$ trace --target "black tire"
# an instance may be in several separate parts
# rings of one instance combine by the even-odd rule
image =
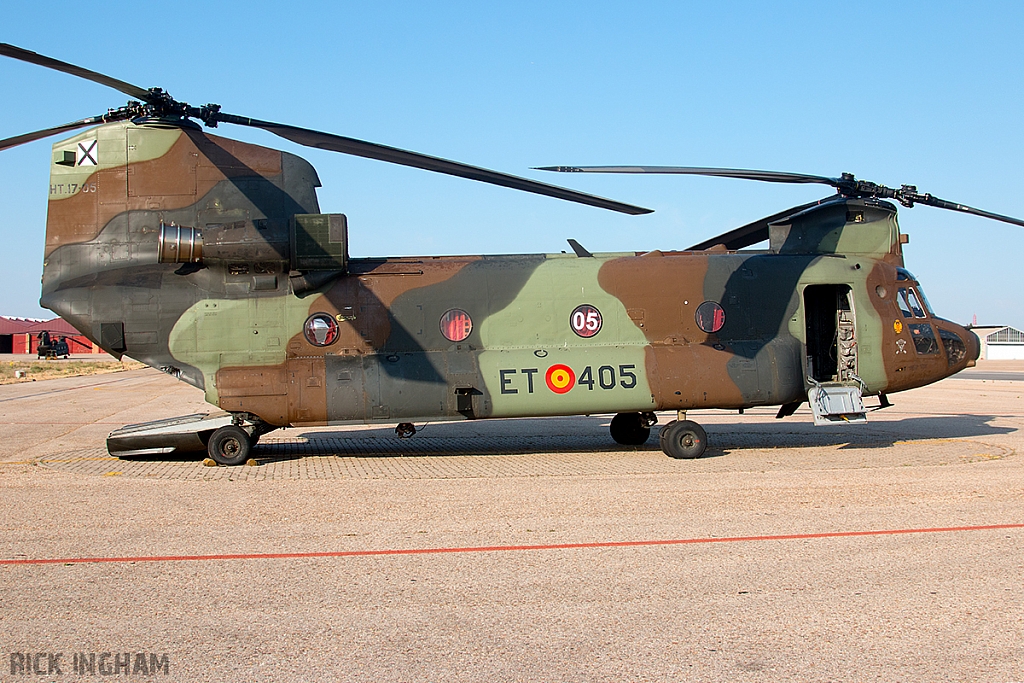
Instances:
[[[610,425],[610,432],[613,439],[618,443],[623,445],[638,446],[644,444],[650,436],[650,428],[646,426],[640,413],[621,413],[614,416]]]
[[[671,420],[659,430],[659,446],[664,453],[666,451],[665,444],[665,436],[669,428],[673,425],[677,423],[677,420]]]
[[[697,423],[687,420],[669,422],[661,431],[659,438],[663,452],[670,457],[678,459],[693,459],[701,457],[705,452],[707,444],[707,436],[705,430]]]
[[[233,466],[241,465],[248,460],[252,444],[250,436],[242,429],[233,425],[229,425],[220,428],[213,432],[207,445],[207,450],[210,457],[220,465]]]

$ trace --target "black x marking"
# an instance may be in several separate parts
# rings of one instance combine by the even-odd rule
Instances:
[[[84,145],[87,143],[79,143],[78,147],[81,153],[81,156],[78,161],[79,166],[85,165],[86,160],[90,161],[92,165],[98,165],[98,161],[93,155],[93,153],[96,149],[98,144],[98,140],[92,140],[88,148]]]

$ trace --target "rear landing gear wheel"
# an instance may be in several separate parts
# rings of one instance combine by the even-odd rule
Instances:
[[[221,465],[232,466],[240,465],[247,462],[252,445],[252,440],[246,431],[236,425],[228,425],[218,429],[211,435],[207,445],[208,454],[216,462]]]
[[[649,437],[650,431],[648,419],[640,413],[621,413],[614,416],[610,425],[610,432],[613,439],[619,444],[637,446],[644,444]]]
[[[665,454],[675,459],[693,459],[701,457],[705,452],[707,444],[707,435],[703,428],[697,423],[687,420],[671,421],[661,429],[659,436],[660,445]]]

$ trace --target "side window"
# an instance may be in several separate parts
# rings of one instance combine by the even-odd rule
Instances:
[[[899,307],[904,317],[908,318],[913,317],[906,298],[907,290],[904,288],[899,288],[896,299]]]
[[[941,340],[946,349],[948,362],[949,366],[954,366],[961,362],[966,355],[966,346],[959,336],[944,329],[940,329],[939,332]]]
[[[939,353],[940,349],[938,343],[931,326],[927,324],[909,324],[908,327],[910,331],[917,353],[922,355],[935,354]]]
[[[914,289],[912,288],[908,290],[908,301],[915,317],[921,318],[925,318],[926,315]]]

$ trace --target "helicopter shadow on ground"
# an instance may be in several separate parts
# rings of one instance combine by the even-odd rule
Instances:
[[[252,450],[252,457],[262,464],[314,457],[396,458],[419,456],[461,456],[525,455],[554,452],[569,453],[657,450],[657,427],[652,429],[652,435],[644,445],[633,447],[616,444],[608,434],[609,417],[587,418],[522,418],[514,420],[492,420],[469,423],[464,421],[425,424],[420,426],[415,436],[400,439],[392,426],[324,429],[313,431],[302,431],[298,428],[288,428],[266,434]],[[182,463],[203,461],[209,455],[203,450],[117,456],[125,461]]]
[[[709,450],[721,450],[725,455],[732,450],[755,448],[782,448],[837,447],[842,450],[891,448],[902,442],[913,441],[941,441],[1008,434],[1017,431],[1016,427],[990,424],[1000,416],[988,415],[949,415],[939,416],[915,417],[886,422],[876,421],[865,424],[847,424],[831,426],[816,426],[809,422],[795,423],[720,423],[708,426]]]
[[[253,450],[252,456],[260,465],[314,457],[385,458],[463,456],[504,456],[513,455],[659,452],[658,425],[654,426],[647,441],[639,446],[626,446],[615,443],[608,433],[609,416],[566,418],[522,418],[513,420],[431,423],[422,426],[412,438],[399,438],[391,426],[351,429],[331,429],[312,431],[285,430],[267,435]],[[842,450],[891,448],[904,441],[938,441],[1008,434],[1017,431],[1016,427],[991,425],[1000,415],[949,415],[905,418],[901,420],[818,427],[807,421],[746,421],[702,423],[708,433],[708,448],[702,459],[722,457],[736,451],[758,449],[837,447]],[[182,463],[203,461],[207,456],[204,451],[122,456],[129,461]]]
[[[639,446],[625,446],[615,443],[607,433],[608,417],[537,418],[480,422],[431,423],[410,438],[398,438],[391,427],[344,430],[309,431],[277,441],[270,435],[254,449],[253,457],[261,464],[321,456],[364,458],[389,458],[439,456],[483,456],[598,453],[660,451],[657,425],[653,428],[647,442]],[[710,445],[702,458],[722,457],[740,449],[836,447],[843,450],[892,448],[900,442],[959,439],[1011,433],[1018,428],[990,424],[999,416],[987,415],[951,415],[908,418],[896,421],[817,427],[808,422],[742,422],[705,424]]]
[[[178,450],[170,453],[148,453],[128,455],[121,455],[113,454],[111,455],[121,461],[131,462],[148,463],[152,462],[173,463],[177,464],[181,463],[200,462],[207,458],[208,456],[206,451],[182,451]]]
[[[613,441],[608,433],[609,416],[568,418],[520,418],[513,420],[429,423],[419,427],[417,433],[409,438],[398,438],[393,427],[326,430],[282,435],[287,441],[274,439],[274,434],[270,435],[254,449],[254,456],[260,464],[320,456],[332,456],[356,458],[376,458],[533,455],[551,453],[568,454],[614,452],[658,451],[657,427],[653,428],[647,442],[639,446],[624,446]]]

